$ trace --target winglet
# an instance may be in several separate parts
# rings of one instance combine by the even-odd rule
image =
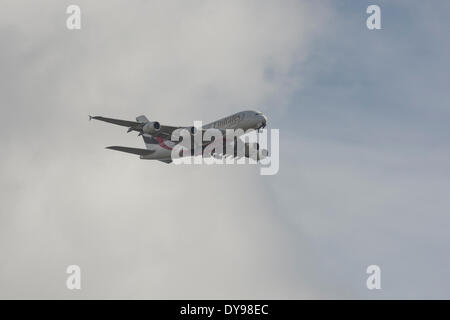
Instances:
[[[89,121],[91,121],[93,117],[90,115],[88,115],[89,119]]]

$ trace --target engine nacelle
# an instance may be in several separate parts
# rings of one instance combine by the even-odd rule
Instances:
[[[252,159],[256,161],[258,161],[267,157],[268,155],[268,150],[266,149],[260,149],[259,144],[257,143],[245,143],[245,157],[251,158]]]
[[[147,122],[142,129],[143,133],[152,135],[153,134],[158,133],[156,132],[160,131],[160,126],[159,122],[155,121],[156,122]]]

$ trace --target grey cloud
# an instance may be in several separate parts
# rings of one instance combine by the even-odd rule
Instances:
[[[141,146],[142,140],[122,129],[86,121],[90,113],[129,119],[142,114],[166,124],[188,124],[195,119],[211,120],[238,110],[244,105],[268,109],[266,102],[288,94],[297,86],[298,79],[290,76],[290,66],[308,56],[307,45],[328,11],[323,5],[289,1],[282,7],[271,1],[178,2],[81,1],[82,31],[68,31],[65,27],[65,8],[69,3],[54,1],[39,3],[8,1],[2,7],[0,33],[4,46],[0,58],[1,75],[0,100],[4,122],[0,130],[3,149],[1,161],[2,189],[1,231],[0,296],[6,298],[270,298],[314,297],[320,294],[307,282],[312,267],[308,262],[308,244],[298,246],[295,230],[285,231],[270,202],[266,183],[257,168],[179,167],[144,161],[103,149],[107,144]],[[82,291],[73,293],[65,288],[65,268],[70,264],[80,264],[82,271]],[[276,77],[269,79],[263,75],[267,69],[277,70]],[[299,252],[305,257],[304,261],[295,259]]]
[[[81,1],[83,30],[74,33],[65,29],[65,3],[47,0],[40,5],[23,1],[7,1],[2,5],[0,67],[0,100],[4,122],[0,128],[2,147],[1,167],[0,297],[86,298],[447,298],[449,260],[446,254],[447,235],[448,187],[448,45],[445,41],[447,2],[439,0],[428,5],[418,1],[381,1],[383,30],[370,32],[365,27],[367,1],[330,2],[285,1],[283,7],[274,1],[180,2]],[[142,147],[142,140],[120,128],[86,121],[89,113],[131,119],[142,113],[165,124],[190,124],[193,119],[212,120],[244,106],[259,108],[269,116],[271,127],[281,128],[281,161],[279,175],[261,178],[257,167],[181,167],[143,161],[102,148],[111,144]],[[65,266],[78,263],[82,268],[83,290],[70,293],[65,287]],[[367,291],[365,268],[373,263],[381,265],[383,291]]]

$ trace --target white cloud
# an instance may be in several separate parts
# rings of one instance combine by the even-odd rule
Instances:
[[[290,74],[291,67],[306,57],[311,36],[320,30],[321,22],[328,13],[322,5],[295,1],[284,2],[282,6],[272,1],[180,2],[81,1],[82,31],[65,30],[65,5],[59,1],[36,3],[10,1],[2,6],[2,38],[6,44],[0,62],[2,70],[0,93],[3,116],[9,121],[1,128],[5,154],[1,160],[2,176],[1,253],[5,258],[0,266],[1,297],[218,298],[292,298],[317,296],[318,292],[307,281],[311,267],[308,262],[309,247],[294,241],[297,236],[293,231],[285,230],[269,200],[264,181],[256,168],[194,167],[178,167],[146,161],[101,149],[107,145],[142,145],[135,135],[126,135],[123,129],[87,121],[87,114],[92,113],[131,119],[141,113],[167,124],[186,124],[195,119],[210,120],[235,111],[245,105],[276,113],[278,107],[267,104],[288,95],[302,80]],[[83,290],[76,294],[65,289],[65,267],[70,264],[78,264],[82,267]],[[305,262],[292,258],[300,253],[305,256]]]

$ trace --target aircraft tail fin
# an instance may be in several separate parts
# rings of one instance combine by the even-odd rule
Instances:
[[[136,117],[136,121],[140,123],[144,123],[151,122],[148,119],[145,115],[141,115],[141,116]]]

